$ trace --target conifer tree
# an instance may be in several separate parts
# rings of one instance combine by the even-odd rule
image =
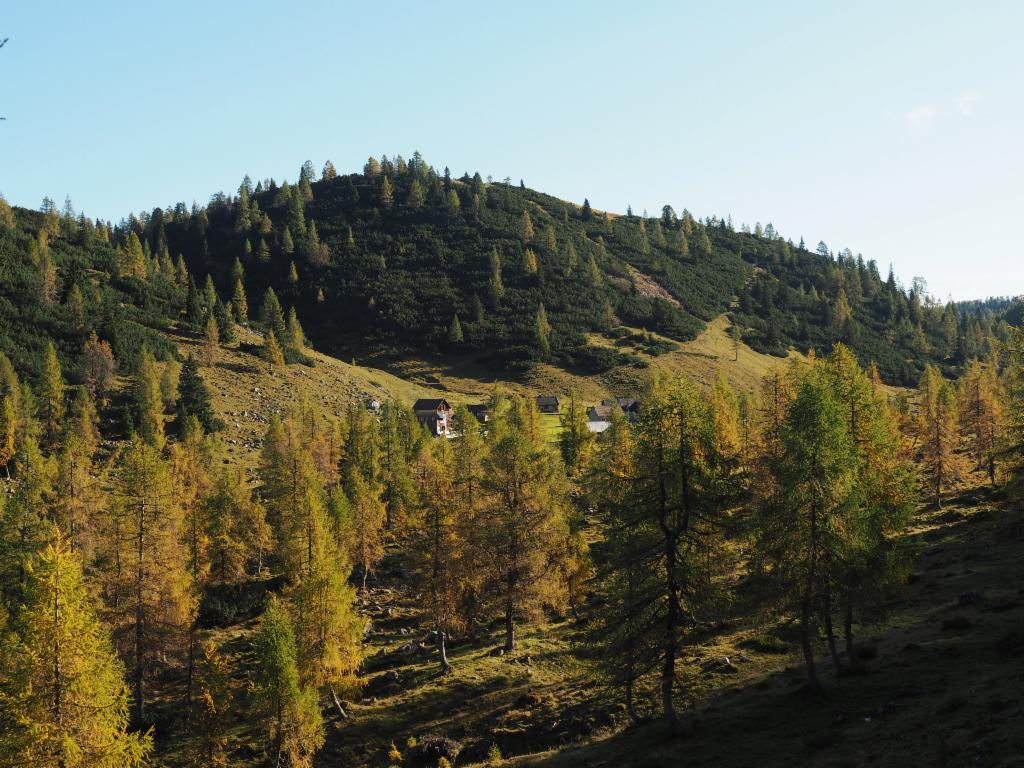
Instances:
[[[502,279],[502,273],[500,257],[496,248],[492,248],[490,256],[490,270],[491,274],[490,281],[491,300],[492,306],[496,306],[504,294],[504,287]]]
[[[59,535],[38,557],[30,572],[22,601],[12,622],[13,633],[0,646],[0,666],[5,672],[0,677],[0,763],[5,765],[56,766],[63,768],[131,768],[144,765],[152,748],[151,736],[128,732],[129,700],[122,667],[113,650],[109,634],[96,615],[82,576],[80,560]]]
[[[522,268],[523,274],[528,275],[536,274],[538,270],[538,261],[535,253],[531,248],[526,248],[523,255]]]
[[[821,690],[816,668],[813,645],[822,616],[820,608],[834,576],[842,545],[835,533],[843,528],[847,501],[857,480],[857,462],[855,446],[847,426],[846,413],[823,375],[816,370],[799,381],[795,396],[779,428],[777,453],[768,455],[767,461],[773,484],[771,490],[762,493],[755,563],[758,569],[771,575],[779,587],[779,598],[791,603],[799,612],[801,645],[810,689]]]
[[[19,421],[21,413],[21,385],[10,359],[0,351],[0,466],[4,467],[8,477],[10,476],[8,465],[15,454],[17,442],[20,437]]]
[[[520,238],[525,245],[532,242],[535,234],[532,220],[528,211],[524,210],[520,220],[518,233]]]
[[[187,566],[187,552],[182,551],[182,512],[168,468],[157,449],[148,442],[136,441],[128,448],[119,471],[118,492],[120,503],[116,511],[123,548],[119,558],[121,583],[116,586],[125,599],[115,605],[119,619],[117,636],[123,655],[128,659],[133,691],[134,723],[140,725],[145,722],[146,680],[158,672],[158,658],[185,648],[185,631],[190,624],[195,599]]]
[[[13,493],[0,508],[0,597],[6,598],[6,605],[16,605],[24,589],[32,558],[51,539],[53,531],[48,519],[53,494],[54,462],[43,455],[34,436],[30,434],[21,439],[15,457],[16,473],[18,481]]]
[[[288,314],[286,329],[286,339],[288,344],[292,347],[300,350],[305,348],[307,344],[304,332],[297,316],[295,308],[290,307]]]
[[[163,403],[161,394],[160,377],[155,359],[148,348],[143,348],[141,359],[133,380],[133,396],[135,408],[135,427],[140,437],[151,445],[159,449],[163,447],[165,436]]]
[[[457,629],[460,617],[458,602],[461,590],[459,565],[463,544],[460,540],[457,519],[456,483],[454,473],[452,448],[446,439],[432,442],[430,449],[420,452],[415,470],[419,496],[418,513],[412,521],[412,548],[416,556],[417,581],[427,598],[426,605],[437,640],[438,659],[443,673],[451,670],[446,650],[448,637]]]
[[[231,304],[236,320],[240,323],[248,323],[248,316],[249,312],[247,299],[244,286],[241,280],[236,280]]]
[[[279,342],[287,337],[287,330],[281,306],[275,293],[272,288],[268,286],[260,310],[260,323],[268,332],[272,330]]]
[[[498,603],[504,614],[506,651],[516,648],[516,620],[519,615],[533,611],[543,604],[558,605],[564,586],[557,577],[569,533],[566,514],[567,486],[560,461],[546,445],[534,405],[523,398],[516,398],[511,407],[495,413],[490,424],[492,447],[485,461],[482,485],[485,496],[481,513],[485,550],[490,553],[491,580]]]
[[[186,423],[189,417],[195,417],[205,432],[213,432],[223,428],[223,423],[215,416],[212,406],[211,396],[205,382],[202,378],[197,364],[191,354],[182,366],[178,381],[177,398],[175,408],[175,425],[179,435],[184,436],[186,432]]]
[[[1003,396],[996,368],[993,364],[983,364],[976,359],[971,363],[961,382],[959,398],[964,431],[968,439],[970,452],[978,468],[983,468],[988,475],[990,483],[994,486],[996,482],[996,458],[1000,448],[999,443],[1003,429]]]
[[[79,388],[76,392],[64,430],[62,445],[57,457],[56,492],[56,519],[66,537],[69,548],[85,554],[87,563],[94,549],[94,535],[102,501],[97,479],[94,475],[93,458],[100,440],[97,415],[94,403],[87,389]]]
[[[282,349],[277,339],[275,332],[271,329],[267,333],[266,339],[262,349],[262,358],[269,364],[272,369],[281,368],[285,366],[285,361]]]
[[[234,703],[229,666],[214,642],[210,642],[203,647],[196,670],[197,696],[193,704],[194,710],[192,726],[196,736],[195,760],[197,765],[224,768],[229,765],[230,723]]]
[[[254,696],[258,709],[267,721],[273,749],[272,756],[273,764],[277,766],[287,765],[291,768],[310,768],[315,754],[324,743],[324,729],[315,689],[301,683],[298,666],[298,654],[293,623],[285,608],[276,598],[272,597],[262,618],[254,642],[257,665]]]
[[[253,495],[246,486],[245,479],[239,468],[225,468],[214,482],[209,494],[203,501],[205,522],[210,564],[210,576],[213,583],[226,584],[240,581],[246,576],[248,564],[255,562],[260,568],[263,557],[272,544],[272,533],[266,521],[263,505]]]
[[[203,340],[203,355],[204,363],[208,366],[213,366],[218,358],[220,349],[220,335],[216,320],[212,311],[207,317],[205,324]]]
[[[40,394],[40,416],[42,420],[46,443],[49,447],[55,445],[63,430],[63,423],[66,410],[64,384],[61,369],[54,344],[51,340],[47,345],[44,361]]]
[[[595,444],[594,435],[589,428],[586,410],[580,402],[575,391],[571,391],[569,397],[567,405],[560,419],[562,429],[559,439],[559,445],[563,460],[570,474],[578,470],[582,470],[586,467]]]
[[[464,337],[462,327],[457,313],[453,315],[453,317],[449,328],[448,337],[449,344],[460,344],[464,342]]]
[[[382,180],[380,195],[380,201],[385,209],[389,209],[392,207],[394,199],[394,194],[392,185],[387,176],[384,176]]]
[[[959,477],[960,462],[956,452],[959,437],[957,404],[953,387],[942,375],[936,366],[928,364],[919,384],[920,402],[916,428],[922,450],[924,470],[931,491],[930,495],[937,508],[941,508],[943,491]]]
[[[551,327],[549,323],[544,305],[541,303],[538,308],[535,323],[535,343],[542,359],[548,359],[551,355],[551,348],[550,337]]]

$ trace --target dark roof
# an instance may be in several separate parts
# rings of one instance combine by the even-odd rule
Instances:
[[[539,406],[549,405],[553,405],[557,406],[559,403],[558,397],[554,396],[545,396],[541,395],[536,397],[536,404]]]
[[[608,406],[617,404],[623,411],[634,411],[638,409],[641,403],[636,398],[628,397],[620,397],[613,399],[606,399],[602,400],[601,405]]]
[[[604,401],[601,405],[593,406],[588,410],[588,419],[591,421],[610,421],[612,417],[612,411],[613,405]]]
[[[442,407],[450,408],[450,406],[444,398],[422,398],[415,401],[413,405],[413,411],[435,411]]]
[[[486,404],[472,404],[467,406],[467,410],[474,415],[485,413],[483,414],[489,413],[489,406]]]

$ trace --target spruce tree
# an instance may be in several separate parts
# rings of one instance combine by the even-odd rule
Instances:
[[[462,327],[457,313],[453,315],[453,317],[449,328],[448,337],[449,344],[460,344],[464,342],[464,337]]]
[[[199,367],[195,359],[190,355],[183,363],[178,381],[177,398],[175,409],[175,428],[180,436],[184,436],[186,432],[187,422],[190,417],[197,419],[204,431],[209,433],[223,429],[223,422],[215,416],[212,405],[212,399],[208,388],[199,371]]]

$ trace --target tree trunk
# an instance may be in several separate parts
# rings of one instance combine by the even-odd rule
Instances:
[[[841,672],[843,667],[837,648],[833,624],[831,605],[830,601],[827,601],[822,611],[823,620],[826,632],[827,641],[830,654],[835,670],[837,674]]]
[[[817,538],[817,510],[812,508],[810,535],[810,561],[801,606],[801,642],[807,675],[807,682],[810,689],[816,692],[821,692],[821,685],[816,670],[810,634],[813,615],[814,587],[816,578]]]
[[[845,601],[844,618],[844,631],[846,646],[846,651],[850,667],[856,670],[860,665],[855,650],[853,635],[853,607],[852,598],[848,596]]]
[[[452,667],[447,657],[446,646],[446,632],[442,629],[438,627],[437,634],[438,640],[439,658],[442,672],[445,673],[452,671]]]
[[[137,566],[135,604],[135,635],[134,704],[135,726],[141,728],[144,708],[144,685],[143,681],[144,669],[143,653],[144,639],[143,583],[144,573],[145,539],[145,501],[141,501],[139,508],[137,550]]]
[[[505,619],[506,633],[504,648],[505,652],[510,652],[515,649],[515,629],[513,611],[513,605],[511,599],[507,602]]]
[[[329,686],[329,691],[334,705],[339,715],[339,719],[346,720],[348,716],[333,686]]]

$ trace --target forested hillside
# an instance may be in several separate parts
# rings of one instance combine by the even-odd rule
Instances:
[[[926,362],[935,362],[951,374],[972,357],[987,353],[987,338],[1003,336],[999,310],[991,305],[938,304],[917,283],[906,289],[880,274],[877,264],[845,249],[835,254],[822,242],[813,251],[782,237],[771,225],[738,232],[728,217],[697,218],[666,205],[659,216],[616,215],[560,200],[511,182],[484,182],[479,173],[455,178],[428,165],[417,153],[410,161],[370,158],[361,174],[338,174],[329,161],[318,178],[311,163],[302,166],[297,184],[244,180],[235,195],[216,194],[205,208],[173,207],[130,219],[120,236],[134,230],[153,253],[168,258],[182,254],[194,275],[212,274],[219,291],[230,297],[236,258],[246,272],[245,290],[254,297],[272,285],[286,304],[298,304],[308,334],[319,346],[338,354],[469,354],[498,369],[517,370],[551,358],[581,371],[601,371],[615,365],[643,365],[643,359],[588,343],[587,333],[621,336],[622,327],[652,331],[677,341],[693,338],[708,320],[729,310],[748,343],[757,350],[783,356],[787,350],[827,349],[838,340],[853,348],[863,365],[874,360],[887,382],[906,385],[916,382]]]

